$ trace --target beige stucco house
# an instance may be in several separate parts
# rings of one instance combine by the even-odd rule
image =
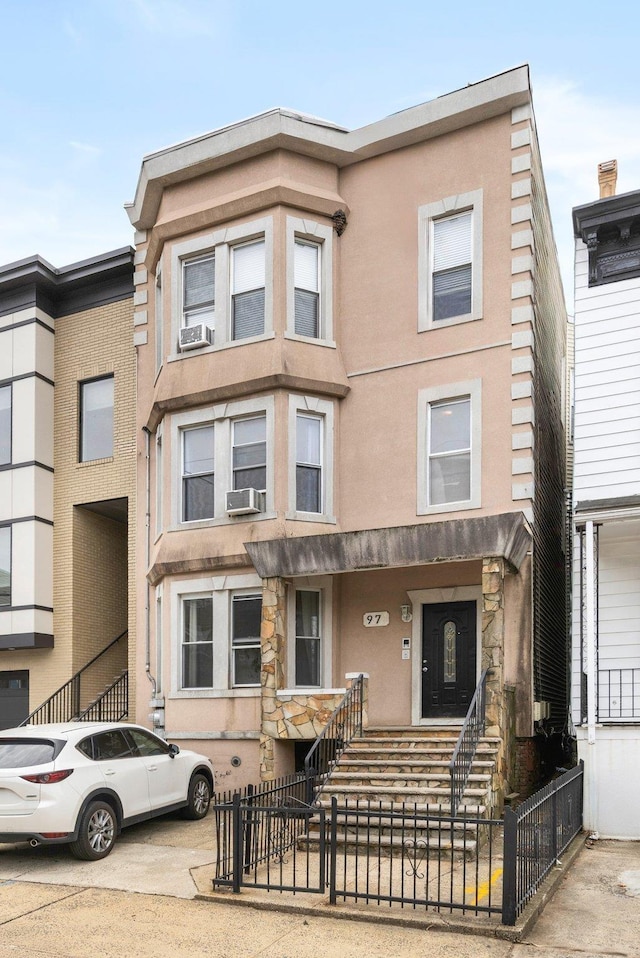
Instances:
[[[566,643],[564,605],[562,368],[566,317],[537,144],[527,67],[520,67],[351,132],[316,118],[279,108],[145,157],[129,216],[136,230],[134,319],[138,389],[137,718],[145,722],[151,707],[155,727],[213,757],[221,788],[292,771],[344,692],[349,675],[367,674],[369,726],[413,728],[461,723],[483,670],[488,667],[488,726],[504,743],[499,766],[506,788],[526,787],[537,777],[542,744],[561,730],[566,719]]]

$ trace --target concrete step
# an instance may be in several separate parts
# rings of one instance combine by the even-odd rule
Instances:
[[[364,785],[333,784],[333,775],[331,781],[324,787],[322,795],[329,797],[334,795],[340,800],[344,798],[368,798],[373,801],[386,799],[393,802],[437,804],[448,804],[450,797],[450,788],[421,785],[422,786]],[[486,798],[487,788],[466,788],[463,797],[463,802],[473,799],[481,801]]]
[[[412,832],[410,837],[397,835],[375,835],[375,840],[370,839],[364,834],[337,828],[336,835],[337,842],[342,846],[357,848],[364,848],[368,847],[380,849],[382,856],[389,855],[396,855],[406,857],[410,849],[407,842],[417,840],[420,844],[416,847],[421,860],[426,852],[437,856],[444,852],[451,852],[463,856],[474,857],[478,842],[468,836],[454,838],[452,843],[450,830],[444,831],[440,834],[416,835]],[[320,831],[311,831],[300,837],[299,841],[305,841],[312,847],[320,843]]]
[[[448,772],[440,772],[426,771],[416,772],[406,771],[399,773],[372,770],[368,767],[364,769],[352,771],[344,768],[341,763],[331,776],[331,780],[333,784],[345,783],[379,785],[396,785],[404,787],[419,786],[430,783],[450,783],[450,776]],[[470,773],[466,781],[477,783],[489,783],[492,776],[488,773]]]
[[[388,770],[392,768],[402,769],[409,768],[414,772],[424,768],[434,772],[439,771],[448,773],[450,762],[445,759],[436,760],[414,754],[403,756],[395,754],[388,758],[377,754],[361,758],[359,751],[357,759],[347,752],[342,757],[339,764],[341,771],[351,770],[355,771],[368,768],[374,770]],[[491,770],[494,764],[493,760],[474,760],[471,767],[477,772],[484,769]]]
[[[340,806],[347,809],[347,815],[350,810],[366,811],[368,814],[396,812],[402,814],[402,803],[383,798],[379,800],[349,796],[336,795]],[[408,814],[412,814],[439,817],[447,817],[450,813],[450,805],[448,801],[437,803],[425,802],[422,795],[422,800],[404,803]],[[474,803],[464,799],[459,808],[456,818],[467,818],[472,822],[486,816],[487,806],[481,803]],[[331,808],[331,796],[326,795],[326,790],[320,794],[317,804],[326,811]]]

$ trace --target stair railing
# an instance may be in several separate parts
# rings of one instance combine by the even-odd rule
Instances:
[[[128,716],[128,672],[125,671],[90,705],[78,715],[78,720],[87,721],[101,721],[116,722],[120,721]]]
[[[307,754],[304,765],[306,784],[306,804],[311,805],[326,783],[330,773],[353,738],[361,732],[363,717],[363,696],[364,676],[361,672],[333,712],[326,725]]]
[[[451,818],[456,815],[465,789],[467,784],[478,743],[485,731],[486,685],[486,681],[489,669],[485,669],[476,688],[469,707],[449,765],[450,781]]]
[[[105,646],[105,647],[79,670],[63,685],[39,706],[27,716],[27,717],[20,725],[64,722],[72,720],[80,715],[81,705],[82,681],[88,670],[112,648],[128,634],[126,630]]]

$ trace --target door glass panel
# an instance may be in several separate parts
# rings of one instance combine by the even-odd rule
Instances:
[[[456,628],[455,623],[451,621],[447,621],[444,626],[443,632],[444,646],[444,653],[443,657],[444,663],[444,682],[449,683],[456,682]]]

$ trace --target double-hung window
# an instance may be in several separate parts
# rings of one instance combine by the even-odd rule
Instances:
[[[324,345],[333,346],[332,284],[332,265],[334,234],[332,226],[310,220],[287,216],[286,227],[287,324],[286,336],[319,341]]]
[[[267,456],[266,445],[266,415],[252,417],[233,421],[233,443],[232,456],[233,486],[234,490],[253,488],[259,491],[266,491],[266,460]]]
[[[295,597],[295,685],[303,687],[319,687],[321,683],[321,637],[322,633],[321,610],[321,597],[322,593],[318,590],[296,590]]]
[[[206,255],[182,261],[182,325],[187,328],[200,324],[206,325],[209,329],[213,330],[215,325],[215,255],[211,253]]]
[[[214,427],[212,423],[182,430],[182,522],[212,518],[215,514],[214,485]]]
[[[471,407],[470,396],[449,400],[429,404],[429,415],[428,438],[429,445],[428,464],[428,499],[429,505],[468,501],[471,496]]]
[[[187,689],[213,688],[213,609],[211,596],[182,598],[181,687]]]
[[[315,339],[320,336],[320,264],[321,248],[318,243],[313,243],[296,238],[294,245],[294,282],[295,334]]]
[[[12,389],[11,384],[0,388],[0,465],[6,465],[11,462],[12,452]]]
[[[289,403],[288,434],[289,438],[288,455],[288,518],[320,522],[336,522],[333,513],[333,453],[334,431],[334,403],[312,396],[290,395]]]
[[[265,240],[260,240],[232,247],[232,340],[238,340],[263,335],[265,328]]]
[[[482,268],[483,194],[481,189],[428,204],[419,208],[419,233],[418,240],[419,262],[419,292],[418,331],[438,328],[482,318]]]
[[[0,607],[11,605],[11,526],[2,526],[0,529]]]
[[[310,513],[322,513],[323,494],[322,459],[323,437],[323,417],[298,412],[296,419],[296,511]]]
[[[418,423],[418,514],[473,508],[480,505],[481,480],[480,473],[481,445],[481,380],[469,381],[421,390],[419,394]]]
[[[171,329],[175,352],[169,359],[185,358],[199,354],[200,349],[210,350],[224,348],[234,342],[269,336],[273,331],[273,219],[267,216],[262,218],[221,229],[172,244],[170,253],[171,303]]]
[[[456,215],[432,221],[433,237],[432,241],[433,259],[432,288],[433,301],[432,306],[434,322],[470,314],[472,298],[472,211],[467,211]]]
[[[114,375],[109,375],[80,383],[80,439],[79,460],[83,462],[113,457],[114,420]]]
[[[231,631],[232,687],[251,687],[260,685],[261,652],[260,639],[262,608],[262,594],[235,594],[232,599]]]

